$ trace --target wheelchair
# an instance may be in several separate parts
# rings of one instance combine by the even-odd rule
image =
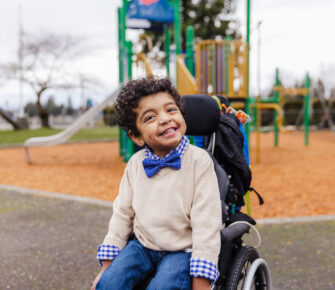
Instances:
[[[215,290],[232,290],[241,289],[245,290],[254,289],[259,290],[272,289],[272,283],[269,268],[265,260],[260,258],[255,247],[243,245],[243,235],[249,232],[252,227],[256,224],[255,220],[245,214],[235,211],[235,204],[237,200],[236,191],[228,179],[230,179],[224,169],[213,156],[216,148],[215,132],[216,132],[221,113],[217,101],[213,98],[207,95],[187,95],[183,97],[185,104],[185,113],[184,115],[187,127],[186,135],[197,136],[205,136],[204,148],[207,150],[213,161],[218,180],[222,210],[222,221],[223,227],[221,230],[221,248],[218,265],[220,276],[211,288]],[[141,290],[146,288],[154,274],[147,278],[145,283],[135,288]]]
[[[223,227],[221,231],[221,248],[218,264],[220,275],[216,282],[211,288],[217,290],[225,289],[230,290],[241,289],[245,290],[252,289],[263,290],[272,288],[271,278],[269,268],[265,260],[260,258],[255,247],[243,245],[243,235],[250,232],[250,228],[257,223],[250,217],[242,213],[235,211],[235,204],[237,200],[236,191],[230,182],[227,174],[218,161],[213,157],[216,147],[215,135],[220,117],[220,108],[216,100],[210,96],[204,95],[188,95],[183,96],[185,103],[185,119],[187,126],[187,130],[186,134],[194,136],[206,136],[204,146],[212,158],[214,163],[214,167],[217,175],[219,186],[222,211],[222,219]],[[224,99],[220,98],[222,102],[228,102]]]

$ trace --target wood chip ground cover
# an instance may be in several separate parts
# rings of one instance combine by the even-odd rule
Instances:
[[[261,134],[261,148],[260,163],[255,162],[255,150],[256,134],[251,134],[251,164],[253,175],[252,185],[263,197],[266,203],[262,206],[258,206],[256,196],[251,193],[251,201],[252,217],[259,218],[288,217],[335,214],[335,133],[328,131],[314,131],[310,133],[309,147],[304,147],[304,137],[302,132],[286,132],[279,135],[279,147],[273,147],[273,133]],[[125,165],[119,155],[119,145],[116,141],[95,143],[67,144],[51,147],[30,149],[32,164],[26,164],[24,148],[12,148],[0,149],[0,184],[10,185],[35,189],[97,198],[105,200],[114,200],[117,194],[119,185]]]

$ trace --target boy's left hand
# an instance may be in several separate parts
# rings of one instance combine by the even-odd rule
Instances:
[[[210,290],[210,281],[204,278],[199,277],[197,278],[193,278],[192,285],[192,290]]]

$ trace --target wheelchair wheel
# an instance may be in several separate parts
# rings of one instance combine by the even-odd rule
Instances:
[[[226,281],[224,289],[230,290],[243,289],[244,283],[249,269],[251,265],[259,256],[255,248],[251,247],[242,247],[237,253],[234,259]],[[256,272],[253,281],[251,289],[260,290],[267,289],[266,284],[266,279],[264,271],[260,267]]]

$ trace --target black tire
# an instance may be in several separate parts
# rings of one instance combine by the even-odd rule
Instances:
[[[255,248],[246,246],[244,246],[239,250],[234,258],[233,262],[226,281],[224,289],[231,290],[237,290],[242,289],[248,272],[252,262],[256,260],[259,256]],[[254,281],[251,289],[260,290],[267,289],[265,281],[266,280],[264,272],[262,268],[259,268],[256,272],[253,281]]]

